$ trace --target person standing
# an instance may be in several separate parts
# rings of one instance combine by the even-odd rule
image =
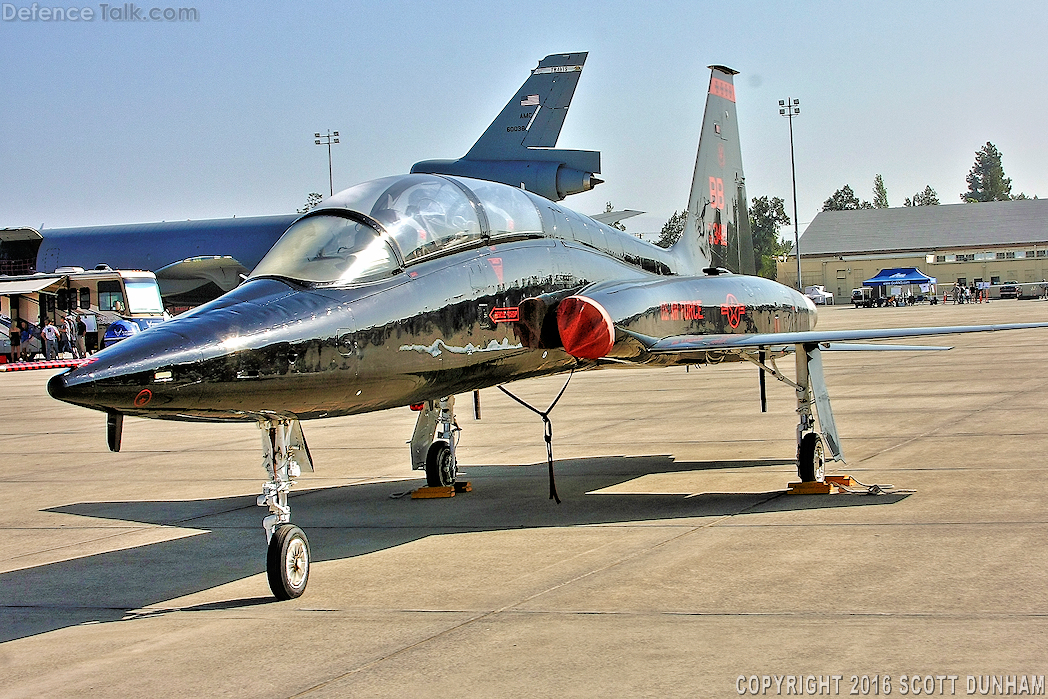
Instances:
[[[11,325],[9,332],[11,350],[10,355],[10,361],[13,363],[21,360],[21,333],[20,328],[21,322]]]
[[[74,359],[80,358],[76,344],[76,326],[75,315],[71,313],[64,317],[63,335],[68,346],[68,350],[72,355]]]
[[[77,314],[75,323],[76,341],[76,345],[78,358],[83,359],[87,359],[86,340],[87,327],[83,319]]]
[[[57,358],[58,343],[60,336],[59,331],[49,318],[46,324],[42,331],[42,336],[45,343],[45,355],[47,360],[52,360]]]
[[[32,337],[32,333],[28,325],[25,321],[19,321],[20,329],[20,335],[23,360],[27,360],[32,359],[30,355],[31,351],[29,345],[30,341]]]

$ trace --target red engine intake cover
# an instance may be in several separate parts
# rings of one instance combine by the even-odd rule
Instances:
[[[612,349],[615,339],[615,329],[608,312],[594,300],[583,296],[572,296],[561,301],[557,308],[557,324],[564,349],[572,356],[585,359],[598,359],[607,355]]]

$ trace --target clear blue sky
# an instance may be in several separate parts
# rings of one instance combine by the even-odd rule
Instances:
[[[140,8],[194,7],[199,22],[101,22],[99,5],[44,1],[43,7],[91,7],[97,16],[90,22],[0,21],[0,226],[65,226],[290,213],[313,191],[327,192],[327,153],[313,142],[314,131],[340,130],[343,142],[334,149],[335,188],[406,170],[420,159],[463,155],[542,56],[553,52],[589,51],[589,58],[558,146],[602,150],[604,186],[566,202],[586,214],[603,210],[605,201],[651,213],[628,223],[632,231],[657,231],[670,213],[686,205],[710,63],[721,63],[741,71],[735,81],[748,193],[783,197],[792,216],[788,129],[776,105],[785,96],[801,99],[802,114],[794,124],[801,231],[832,193],[846,183],[869,200],[875,173],[883,174],[892,207],[930,183],[944,204],[958,202],[976,151],[989,140],[999,148],[1014,190],[1048,197],[1048,93],[1043,83],[1048,4],[1039,2],[647,2],[513,2],[446,0],[439,2],[144,2]],[[7,4],[16,10],[33,4],[18,0]]]

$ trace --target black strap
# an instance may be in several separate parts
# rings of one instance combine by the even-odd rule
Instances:
[[[523,406],[539,415],[542,419],[544,424],[544,436],[547,450],[549,482],[550,490],[549,498],[554,500],[557,504],[561,503],[556,490],[554,472],[554,464],[552,448],[552,424],[548,416],[557,404],[564,393],[574,373],[573,367],[563,387],[546,411],[541,411],[514,395],[502,386],[496,386],[505,394]]]

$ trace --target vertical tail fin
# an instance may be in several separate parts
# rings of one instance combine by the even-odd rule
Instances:
[[[587,191],[603,181],[595,176],[600,173],[600,153],[596,151],[554,149],[587,56],[586,52],[548,55],[541,61],[465,156],[457,160],[428,160],[414,163],[411,173],[428,173],[472,177],[521,187],[557,202],[572,194]]]
[[[695,274],[708,267],[721,267],[746,274],[755,274],[755,267],[737,121],[733,77],[738,72],[725,66],[713,65],[701,132],[685,226],[681,239],[671,248],[685,268]]]
[[[527,159],[527,148],[553,148],[558,140],[567,112],[587,57],[587,52],[548,55],[542,60],[466,155],[468,159],[479,160],[491,159],[498,160]]]

